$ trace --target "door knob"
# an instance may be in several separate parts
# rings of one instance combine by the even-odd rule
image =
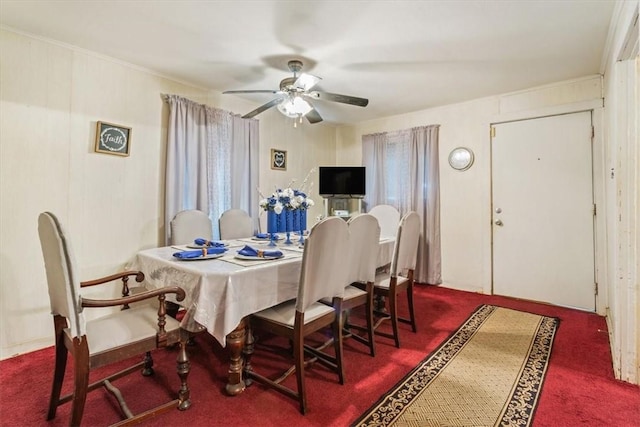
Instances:
[[[495,225],[499,226],[503,226],[503,222],[499,219],[495,221]]]

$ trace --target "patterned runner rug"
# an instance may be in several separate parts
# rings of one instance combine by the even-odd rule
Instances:
[[[559,319],[488,305],[481,305],[460,328],[355,422],[352,426],[530,426],[546,372],[553,342]]]

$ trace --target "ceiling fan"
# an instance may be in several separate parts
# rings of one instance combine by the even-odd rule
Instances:
[[[311,123],[317,123],[323,120],[310,101],[315,100],[329,101],[364,107],[368,106],[368,99],[351,96],[311,90],[322,78],[310,74],[302,73],[298,74],[303,67],[303,63],[298,60],[289,60],[288,67],[294,76],[286,78],[281,81],[278,90],[236,90],[224,91],[223,94],[255,93],[269,93],[277,95],[274,99],[244,115],[243,118],[251,118],[268,109],[276,106],[281,113],[288,117],[295,118],[301,121],[304,116]]]

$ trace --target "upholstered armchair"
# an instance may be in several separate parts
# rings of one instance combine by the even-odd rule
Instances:
[[[191,401],[187,381],[190,365],[186,351],[186,334],[175,319],[167,316],[164,302],[167,294],[176,294],[177,301],[185,298],[184,290],[178,287],[168,287],[129,295],[129,277],[135,277],[136,282],[142,282],[144,275],[140,272],[126,272],[91,281],[80,282],[70,241],[58,219],[52,213],[46,212],[39,215],[38,228],[46,272],[55,333],[55,364],[52,388],[47,419],[54,419],[58,405],[72,401],[71,426],[80,425],[84,412],[87,393],[102,386],[116,398],[128,423],[137,422],[171,408],[182,410],[189,408]],[[147,377],[154,373],[151,350],[179,343],[177,370],[180,383],[179,389],[171,401],[136,415],[131,413],[121,393],[112,382],[139,369]],[[98,300],[83,297],[83,289],[111,282],[121,280],[123,284],[121,298]],[[89,384],[90,370],[130,358],[137,355],[143,356],[139,363]],[[72,394],[60,396],[65,373],[68,353],[74,358],[74,384]],[[97,307],[118,307],[122,309],[89,321],[85,320],[84,310]],[[157,304],[134,303],[157,298]]]

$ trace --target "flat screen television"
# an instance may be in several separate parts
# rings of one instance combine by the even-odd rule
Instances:
[[[324,197],[332,196],[355,197],[363,197],[365,194],[365,166],[319,166],[319,194]]]

